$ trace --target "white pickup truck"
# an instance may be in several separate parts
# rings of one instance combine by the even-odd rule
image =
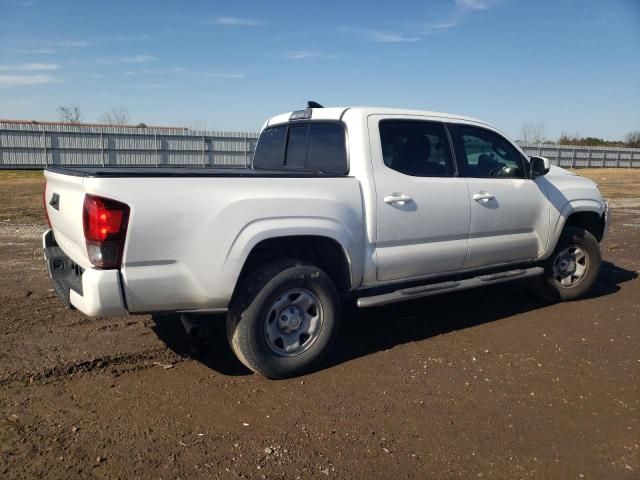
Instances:
[[[594,182],[551,165],[544,157],[529,157],[496,128],[477,120],[451,114],[384,108],[323,108],[311,102],[309,108],[272,117],[261,131],[251,169],[117,168],[47,168],[44,201],[50,228],[42,237],[45,256],[55,289],[63,301],[90,316],[170,312],[186,315],[195,312],[227,312],[227,332],[233,350],[248,368],[274,379],[297,375],[319,361],[330,347],[338,329],[342,299],[353,299],[361,309],[529,277],[536,290],[550,300],[573,300],[586,292],[595,281],[601,262],[599,244],[608,230],[609,210]]]

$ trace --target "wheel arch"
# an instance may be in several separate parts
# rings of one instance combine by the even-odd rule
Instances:
[[[313,264],[327,273],[334,283],[339,292],[345,292],[351,289],[353,285],[353,274],[349,257],[343,245],[336,238],[320,235],[288,235],[269,237],[264,239],[255,244],[247,256],[238,277],[236,288],[249,273],[259,267],[274,260],[284,258],[292,258]]]
[[[363,273],[363,255],[357,255],[363,248],[363,232],[356,228],[353,233],[335,219],[323,217],[311,217],[299,218],[266,219],[254,222],[246,226],[236,237],[226,257],[223,268],[225,278],[234,278],[235,282],[231,287],[234,291],[247,272],[259,265],[278,258],[295,258],[312,263],[321,268],[331,277],[340,292],[351,290],[361,282]]]
[[[585,211],[578,211],[571,214],[564,223],[564,227],[569,226],[573,226],[581,228],[590,232],[599,242],[602,240],[604,231],[604,218],[597,212],[589,210]]]
[[[604,236],[605,230],[605,220],[604,207],[602,203],[596,200],[588,199],[570,201],[566,204],[560,213],[553,229],[551,235],[547,250],[542,258],[547,258],[552,254],[563,231],[566,226],[573,226],[582,228],[588,231],[600,242]]]

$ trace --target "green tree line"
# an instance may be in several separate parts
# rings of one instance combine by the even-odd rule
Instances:
[[[627,147],[632,148],[640,148],[640,130],[632,131],[626,134],[623,140],[607,140],[596,137],[584,137],[577,134],[569,134],[563,131],[557,140],[553,140],[546,137],[544,133],[545,129],[545,125],[543,121],[527,122],[523,124],[519,136],[519,141],[526,143],[536,143],[555,144],[570,145],[593,146]]]
[[[624,140],[607,140],[596,137],[582,137],[578,135],[570,135],[563,132],[555,143],[562,144],[573,145],[596,146],[626,147],[635,148],[640,148],[640,131],[635,131],[627,134],[624,138]]]

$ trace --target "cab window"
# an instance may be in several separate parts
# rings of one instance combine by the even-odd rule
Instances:
[[[285,142],[287,131],[287,126],[278,126],[265,129],[261,134],[259,138],[253,160],[253,164],[255,168],[266,169],[281,169],[283,165],[283,160],[285,149]]]
[[[454,172],[452,157],[448,138],[443,123],[414,120],[382,120],[379,125],[382,152],[385,165],[390,168],[406,175],[421,177],[446,177],[453,176]]]
[[[348,164],[346,148],[346,138],[344,125],[338,122],[321,122],[299,123],[284,125],[268,128],[263,131],[258,141],[253,161],[253,168],[275,170],[294,170],[306,172],[318,172],[335,175],[345,175],[348,171]]]
[[[451,130],[455,132],[454,136],[455,140],[456,158],[461,176],[479,178],[525,178],[525,163],[522,155],[510,142],[500,135],[492,131],[478,127],[466,125],[454,125]]]

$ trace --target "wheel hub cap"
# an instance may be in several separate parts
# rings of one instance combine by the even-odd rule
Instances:
[[[322,327],[323,321],[323,311],[320,301],[313,292],[304,288],[295,288],[287,291],[277,297],[272,303],[267,312],[264,331],[267,344],[274,353],[281,356],[295,356],[307,350],[317,338]]]
[[[302,322],[303,316],[301,309],[296,306],[292,305],[284,309],[278,320],[278,326],[280,330],[284,333],[290,334],[297,330],[300,326]]]
[[[559,266],[560,271],[565,274],[569,274],[574,272],[575,270],[575,262],[573,259],[569,258],[565,258],[560,261],[558,266]]]
[[[572,287],[582,281],[589,267],[589,258],[586,252],[578,246],[573,245],[566,248],[557,254],[553,262],[553,278],[554,282],[561,287]]]

